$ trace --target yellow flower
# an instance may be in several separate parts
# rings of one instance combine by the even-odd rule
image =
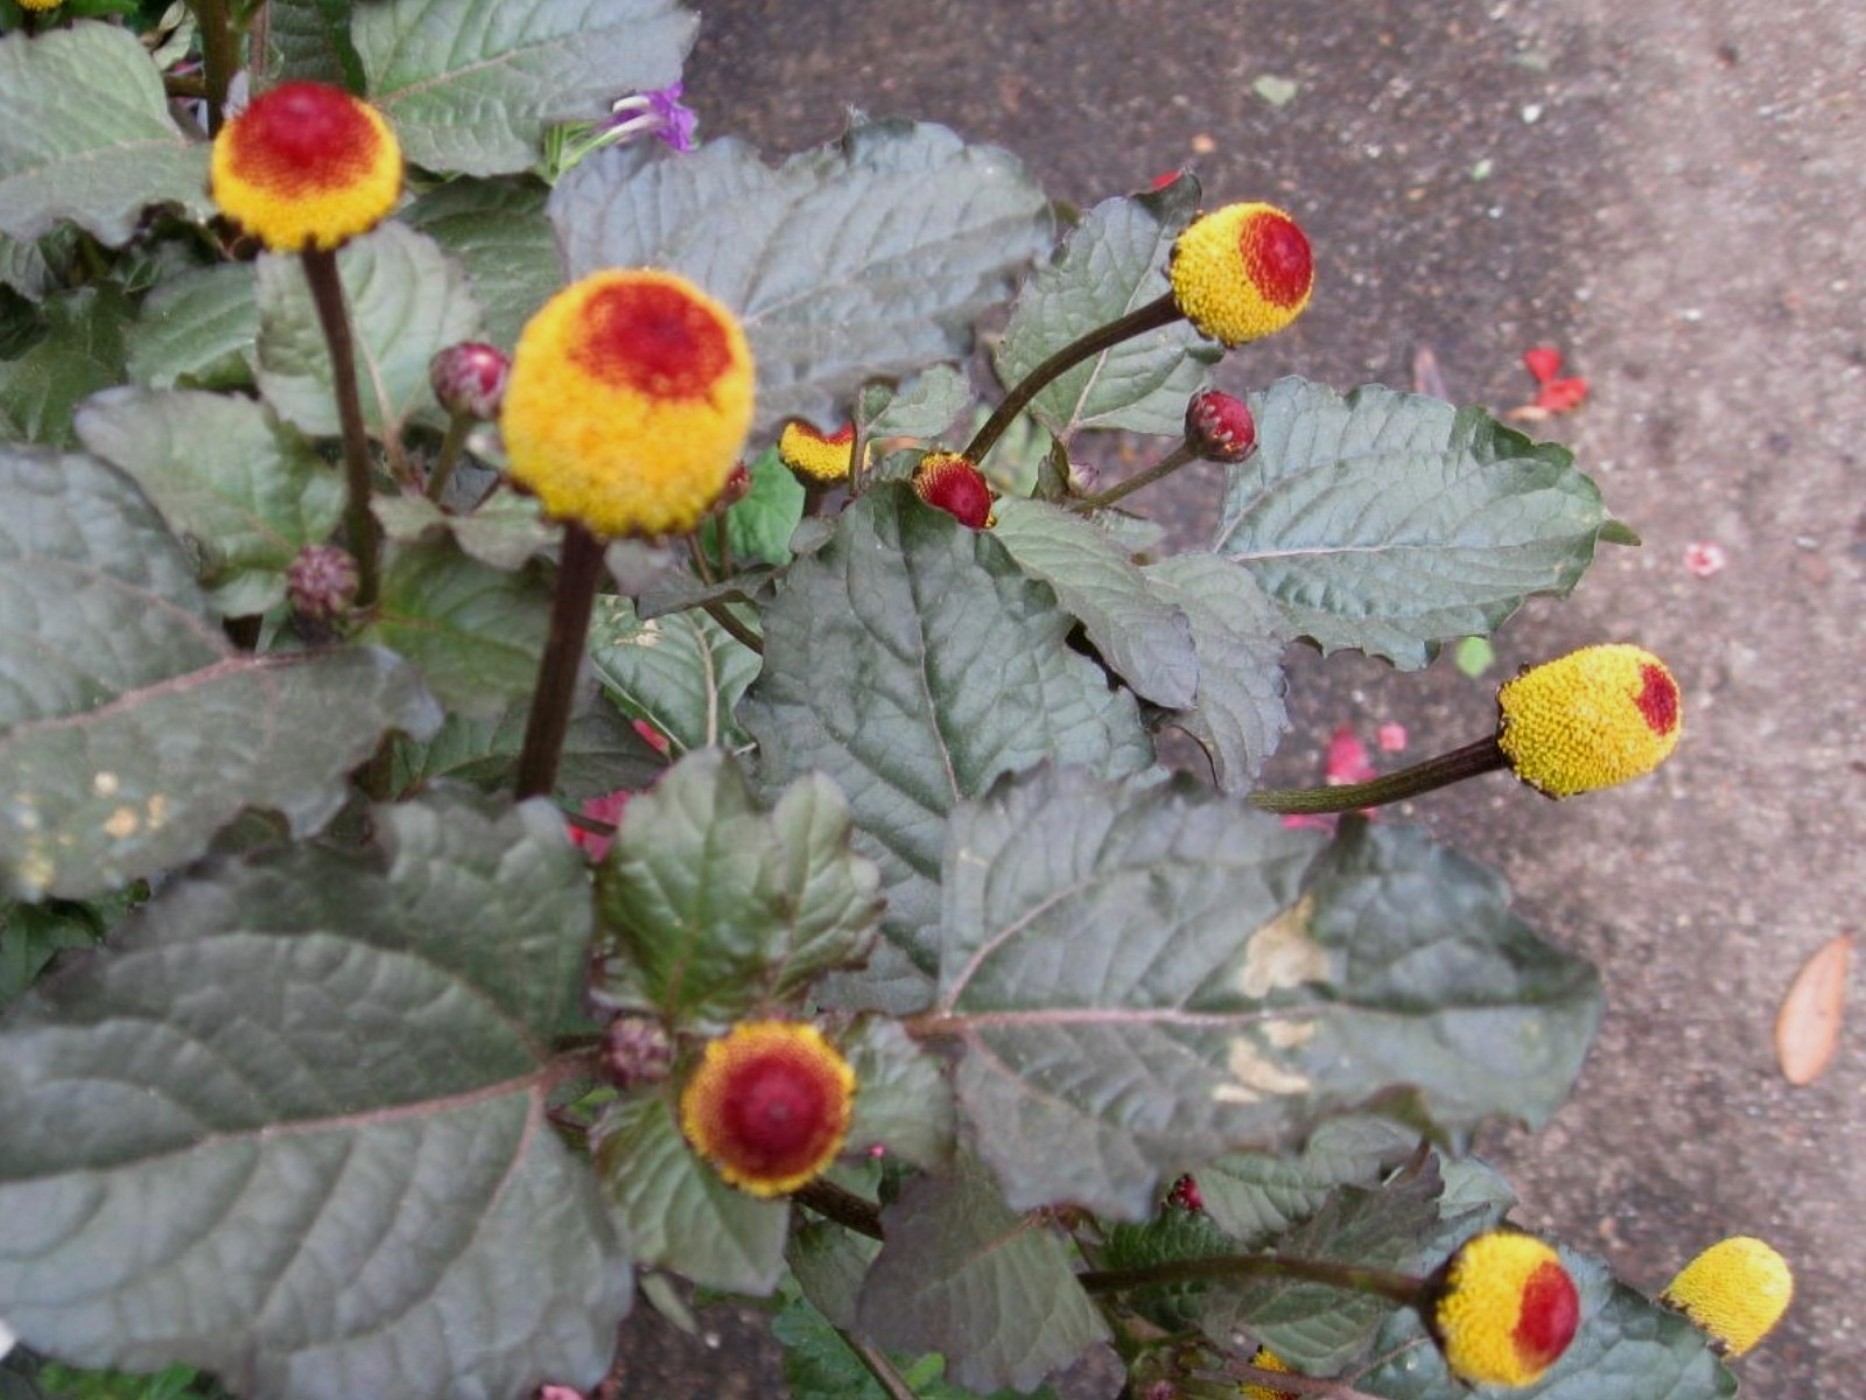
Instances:
[[[1288,326],[1308,305],[1314,278],[1312,255],[1305,233],[1285,211],[1264,203],[1236,203],[1197,218],[1174,243],[1169,270],[1175,304],[1201,333],[1228,346],[1265,337]]]
[[[1501,714],[1498,742],[1517,777],[1555,799],[1626,781],[1650,772],[1673,751],[1682,730],[1682,698],[1675,678],[1656,656],[1630,644],[1591,646],[1530,669],[1499,687],[1498,702]]]
[[[819,433],[807,423],[792,420],[782,431],[778,445],[779,459],[796,474],[824,484],[834,484],[848,479],[851,473],[853,450],[854,428],[851,422],[828,436]]]
[[[825,1171],[840,1151],[850,1124],[856,1080],[853,1069],[810,1023],[773,1021],[739,1023],[725,1036],[708,1042],[703,1060],[680,1094],[680,1125],[695,1150],[710,1161],[726,1181],[756,1196],[771,1197],[794,1191]]]
[[[64,0],[17,0],[22,9],[33,11],[46,11],[56,8]]]
[[[735,463],[753,414],[754,368],[744,334],[733,314],[677,274],[639,269],[599,271],[558,292],[527,324],[515,350],[501,418],[512,478],[536,494],[551,516],[579,521],[601,537],[650,536],[690,531],[723,491]]]
[[[1580,1314],[1579,1292],[1553,1248],[1533,1236],[1509,1230],[1493,1230],[1468,1239],[1447,1264],[1429,1320],[1450,1370],[1466,1383],[1517,1386],[1532,1384],[1563,1355],[1578,1329]]]
[[[1791,1269],[1781,1255],[1766,1243],[1753,1237],[1735,1236],[1712,1245],[1691,1261],[1660,1296],[1662,1301],[1682,1309],[1691,1320],[1720,1343],[1730,1355],[1739,1356],[1749,1351],[1777,1324],[1792,1300],[1794,1285]]]
[[[403,162],[398,142],[387,122],[374,108],[337,87],[294,80],[260,95],[221,129],[212,146],[210,192],[222,211],[275,252],[298,252],[310,247],[328,251],[373,227],[394,208],[403,187]]]
[[[1294,1392],[1274,1390],[1260,1384],[1246,1383],[1240,1387],[1240,1393],[1247,1400],[1299,1400]],[[1266,1346],[1260,1346],[1251,1358],[1250,1364],[1258,1369],[1286,1373],[1291,1373],[1288,1365]]]
[[[975,464],[961,454],[946,452],[931,452],[922,456],[911,478],[911,488],[925,502],[948,513],[973,530],[988,528],[995,524],[992,494],[988,483]]]

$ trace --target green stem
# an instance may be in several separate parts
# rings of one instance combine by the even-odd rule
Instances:
[[[437,457],[426,484],[426,497],[437,505],[441,500],[456,468],[467,440],[476,420],[468,415],[451,414]]]
[[[839,1327],[835,1330],[890,1400],[917,1400],[917,1393],[899,1374],[892,1362],[882,1350]]]
[[[1107,507],[1150,484],[1161,479],[1198,457],[1189,442],[1183,441],[1158,463],[1118,483],[1106,491],[1076,500],[1070,507],[1074,512],[1085,513]]]
[[[358,565],[357,607],[364,610],[375,604],[380,586],[380,531],[370,508],[372,469],[357,384],[355,353],[334,251],[307,248],[300,256],[332,362],[333,384],[340,422],[347,484],[345,519],[349,548]]]
[[[1249,801],[1261,810],[1283,814],[1319,814],[1347,812],[1404,800],[1508,765],[1494,735],[1394,773],[1359,783],[1303,789],[1264,789],[1250,794]]]
[[[1417,1306],[1428,1292],[1429,1280],[1397,1272],[1271,1253],[1234,1255],[1165,1261],[1126,1269],[1092,1270],[1077,1275],[1078,1282],[1089,1294],[1103,1294],[1153,1286],[1195,1282],[1223,1282],[1252,1277],[1298,1278],[1343,1290],[1378,1295],[1403,1306]]]
[[[226,0],[195,0],[194,7],[201,37],[210,135],[218,133],[223,124],[230,85],[239,67],[239,38]]]
[[[884,1239],[878,1207],[863,1198],[824,1178],[819,1177],[791,1193],[791,1198],[799,1204],[852,1231],[877,1240]]]
[[[758,655],[763,656],[762,639],[747,627],[733,614],[723,599],[707,599],[701,605],[704,611],[739,643]]]
[[[577,521],[566,522],[550,626],[517,770],[516,795],[520,800],[551,794],[576,693],[588,630],[603,569],[604,543]]]
[[[1147,303],[1065,345],[1036,366],[1009,394],[980,428],[961,454],[975,465],[979,465],[1008,425],[1044,387],[1076,364],[1127,339],[1166,326],[1183,317],[1170,292],[1153,302]]]

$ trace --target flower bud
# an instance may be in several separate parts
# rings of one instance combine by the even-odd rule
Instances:
[[[1287,327],[1306,307],[1313,287],[1314,273],[1311,249],[1305,233],[1285,211],[1264,203],[1236,203],[1199,217],[1180,234],[1172,250],[1169,273],[1175,304],[1200,333],[1229,346],[1261,338]]]
[[[725,483],[713,507],[714,512],[722,512],[746,498],[752,491],[754,483],[750,469],[742,460],[732,466]]]
[[[793,419],[783,428],[778,445],[779,459],[796,474],[813,482],[830,485],[848,480],[851,474],[854,437],[854,423],[846,423],[833,434],[822,435],[807,423]]]
[[[1657,657],[1634,645],[1594,645],[1525,671],[1500,687],[1498,744],[1518,778],[1555,799],[1627,781],[1650,772],[1673,751],[1682,730],[1681,694],[1675,678]]]
[[[356,560],[343,548],[328,543],[304,546],[288,565],[286,579],[287,593],[292,609],[302,619],[316,623],[327,623],[347,615],[353,604],[359,587],[359,575]]]
[[[611,1022],[604,1033],[601,1051],[601,1063],[604,1074],[613,1084],[625,1090],[664,1080],[671,1070],[673,1057],[672,1043],[664,1028],[654,1019],[637,1016],[622,1016]]]
[[[1202,460],[1225,463],[1240,462],[1250,455],[1256,444],[1256,427],[1250,410],[1243,400],[1215,389],[1202,389],[1188,401],[1185,422],[1185,438],[1190,449]]]
[[[1452,1374],[1471,1385],[1525,1386],[1533,1383],[1564,1354],[1579,1327],[1580,1315],[1579,1291],[1553,1248],[1533,1236],[1507,1229],[1484,1232],[1465,1242],[1442,1270],[1428,1320]]]
[[[1692,1260],[1660,1295],[1660,1300],[1678,1308],[1734,1357],[1748,1352],[1779,1322],[1793,1298],[1793,1274],[1783,1257],[1763,1240],[1738,1235],[1713,1244]]]
[[[850,1125],[856,1080],[852,1067],[812,1024],[774,1020],[739,1023],[727,1035],[708,1042],[703,1059],[680,1094],[680,1123],[689,1143],[731,1184],[755,1196],[770,1197],[793,1192],[826,1170],[841,1150]]]
[[[1192,1174],[1182,1174],[1174,1182],[1166,1198],[1167,1204],[1189,1211],[1202,1211],[1205,1206],[1196,1180]]]
[[[495,346],[479,342],[464,342],[444,348],[431,359],[429,370],[430,383],[437,401],[450,415],[481,421],[496,420],[502,403],[510,366],[508,358]]]
[[[983,475],[971,461],[956,453],[934,452],[923,456],[911,479],[912,488],[922,500],[948,513],[973,530],[987,528],[995,522],[992,513],[993,496]]]

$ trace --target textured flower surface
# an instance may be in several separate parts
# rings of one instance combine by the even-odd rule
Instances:
[[[725,488],[754,412],[754,367],[745,336],[733,314],[675,273],[639,269],[598,271],[559,292],[528,322],[515,351],[501,418],[512,478],[536,494],[550,515],[580,522],[601,537],[652,536],[690,531]]]
[[[430,383],[437,400],[449,414],[484,421],[494,420],[498,415],[510,370],[510,360],[495,346],[481,342],[463,342],[441,349],[430,362]]]
[[[952,515],[967,527],[975,530],[987,528],[994,523],[992,494],[988,483],[975,464],[958,453],[933,452],[922,457],[913,474],[911,484],[916,494],[927,503]]]
[[[1525,671],[1499,688],[1500,727],[1497,739],[1516,776],[1553,798],[1561,798],[1623,782],[1650,772],[1672,752],[1682,732],[1682,698],[1677,682],[1661,660],[1643,649],[1625,643],[1590,646]]]
[[[1781,1255],[1767,1243],[1753,1237],[1735,1236],[1712,1245],[1693,1259],[1661,1294],[1661,1300],[1677,1307],[1735,1357],[1750,1351],[1779,1321],[1792,1300],[1794,1285],[1791,1269]]]
[[[1468,1239],[1448,1263],[1430,1321],[1451,1372],[1468,1383],[1519,1387],[1533,1383],[1564,1354],[1579,1326],[1580,1306],[1578,1290],[1553,1248],[1535,1237],[1509,1230],[1493,1230]]]
[[[1255,449],[1256,429],[1253,416],[1244,401],[1221,391],[1207,388],[1197,391],[1188,402],[1184,431],[1189,447],[1203,460],[1225,463],[1242,462]]]
[[[403,187],[403,162],[397,138],[384,118],[373,107],[341,89],[316,82],[293,81],[264,92],[224,126],[213,143],[210,191],[220,209],[274,252],[298,252],[310,247],[329,251],[373,227],[394,208]]]
[[[1176,305],[1201,333],[1228,346],[1265,337],[1286,327],[1307,307],[1315,273],[1309,241],[1299,226],[1285,211],[1264,203],[1231,204],[1195,220],[1174,243],[1169,272]]]
[[[847,480],[851,474],[854,438],[854,426],[851,422],[829,435],[822,434],[806,423],[794,420],[786,424],[779,438],[778,449],[780,458],[794,473],[817,482],[832,484]]]
[[[1261,1384],[1247,1383],[1240,1387],[1240,1393],[1247,1400],[1299,1400],[1294,1392],[1272,1389]],[[1250,1364],[1258,1369],[1283,1373],[1290,1373],[1289,1365],[1267,1347],[1260,1346],[1251,1358]]]
[[[680,1124],[695,1150],[710,1161],[726,1181],[754,1195],[769,1197],[793,1191],[815,1178],[831,1164],[844,1143],[851,1118],[856,1075],[843,1057],[811,1024],[785,1021],[743,1022],[707,1045],[703,1060],[686,1085],[680,1099]]]

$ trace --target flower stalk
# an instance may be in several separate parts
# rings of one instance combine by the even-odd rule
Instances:
[[[1182,440],[1169,454],[1153,465],[1099,493],[1080,498],[1071,504],[1070,510],[1084,514],[1110,506],[1145,487],[1171,474],[1190,462],[1199,459],[1199,455],[1188,442]]]
[[[548,795],[552,792],[575,696],[585,644],[603,568],[604,544],[593,532],[575,520],[567,520],[548,635],[540,663],[539,679],[528,721],[517,772],[516,795],[519,799]]]
[[[1278,814],[1325,814],[1349,812],[1401,801],[1507,766],[1507,761],[1494,735],[1399,771],[1357,783],[1298,789],[1265,789],[1251,793],[1248,800],[1261,810]]]
[[[366,609],[374,604],[379,593],[381,533],[370,508],[372,489],[372,468],[358,390],[355,351],[334,251],[307,246],[300,254],[321,328],[331,356],[334,392],[338,409],[346,479],[345,523],[349,549],[357,564],[356,606]]]
[[[1420,1307],[1429,1299],[1431,1280],[1398,1272],[1273,1253],[1261,1253],[1172,1260],[1132,1268],[1086,1271],[1077,1275],[1078,1283],[1091,1294],[1108,1294],[1146,1287],[1184,1283],[1229,1281],[1251,1277],[1291,1278],[1382,1297],[1402,1306]]]

